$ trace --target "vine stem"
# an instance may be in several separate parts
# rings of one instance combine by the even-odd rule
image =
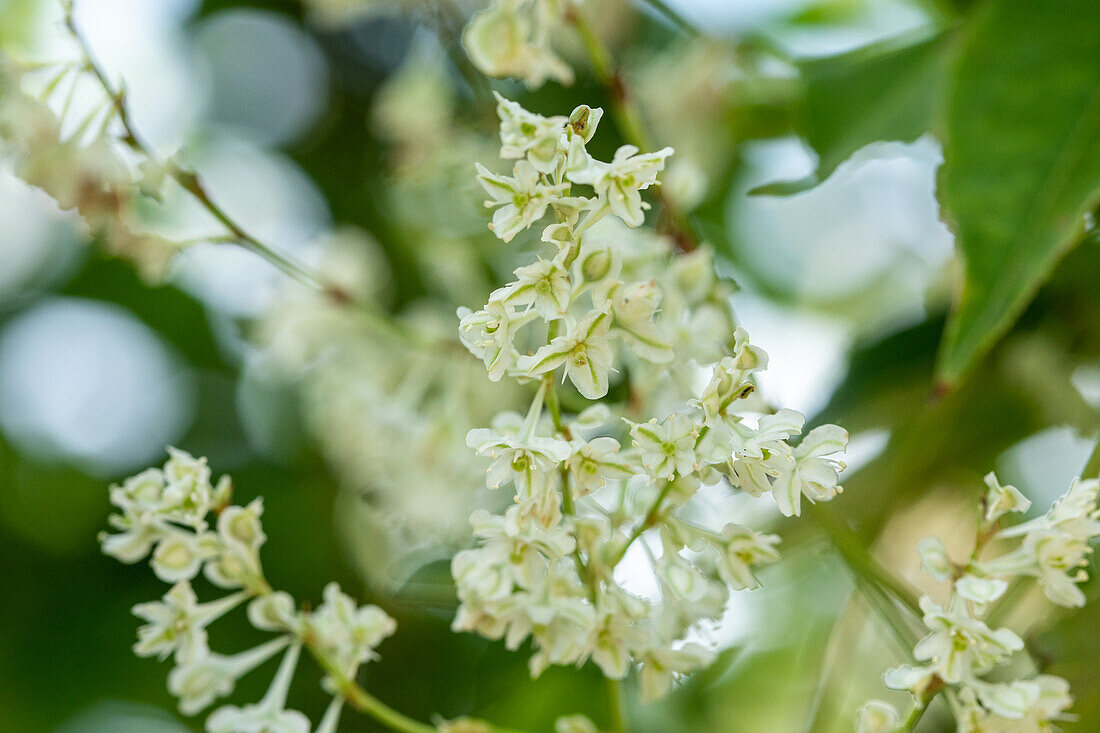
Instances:
[[[917,617],[923,617],[916,594],[900,579],[891,573],[876,560],[864,546],[860,538],[827,510],[819,506],[810,505],[806,511],[826,534],[851,570],[866,579],[887,591]]]
[[[1100,473],[1100,440],[1098,440],[1095,448],[1082,471],[1081,476],[1083,479],[1094,478]]]
[[[625,710],[625,699],[622,681],[610,678],[605,678],[605,682],[608,698],[608,704],[612,729],[613,733],[627,733],[627,728]]]
[[[339,306],[354,306],[372,327],[390,337],[420,348],[430,348],[439,345],[436,341],[424,338],[401,327],[337,284],[330,281],[320,273],[285,255],[252,235],[210,196],[207,186],[195,171],[183,167],[173,159],[162,160],[143,139],[134,125],[123,92],[114,88],[103,69],[96,60],[89,45],[75,23],[73,3],[63,0],[64,23],[79,48],[86,69],[91,72],[110,100],[123,129],[121,141],[143,157],[164,165],[169,175],[231,234],[226,237],[216,237],[209,240],[236,244],[260,257],[294,280],[320,293]]]
[[[624,77],[614,65],[610,52],[579,8],[569,3],[566,9],[566,19],[575,27],[592,65],[594,74],[610,99],[612,116],[625,140],[642,151],[652,150],[639,112],[630,97]],[[654,188],[667,220],[665,228],[682,252],[691,252],[699,247],[699,239],[690,221],[661,187]]]
[[[702,32],[679,12],[672,7],[664,0],[639,0],[644,4],[652,8],[659,14],[679,29],[690,36],[695,37],[701,36]]]

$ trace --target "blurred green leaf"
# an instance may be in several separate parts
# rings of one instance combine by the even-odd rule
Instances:
[[[1100,7],[1094,0],[1067,0],[1056,3],[995,2],[973,18],[963,41],[945,108],[945,161],[939,179],[940,198],[954,227],[966,268],[965,279],[938,355],[937,379],[951,385],[1010,328],[1062,257],[1085,232],[1085,213],[1100,203]]]
[[[951,50],[949,33],[922,38],[905,37],[872,44],[840,55],[804,61],[799,66],[805,86],[801,112],[796,127],[819,156],[817,173],[801,180],[772,183],[753,190],[751,194],[788,195],[804,190],[825,179],[853,153],[868,144],[879,141],[913,141],[931,128],[937,103],[940,98]]]

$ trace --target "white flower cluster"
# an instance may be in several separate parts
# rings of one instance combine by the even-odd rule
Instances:
[[[308,733],[311,724],[304,714],[286,708],[286,699],[302,646],[308,646],[327,672],[324,684],[335,697],[315,733],[334,733],[343,701],[342,691],[362,664],[376,657],[375,647],[395,630],[395,621],[376,606],[358,606],[333,583],[324,588],[324,602],[312,612],[299,611],[288,593],[272,590],[263,575],[258,551],[266,539],[261,523],[262,503],[259,498],[243,507],[230,504],[231,482],[226,476],[213,485],[206,461],[172,448],[164,469],[149,469],[110,489],[111,502],[121,511],[109,519],[118,532],[101,534],[103,552],[129,564],[151,556],[150,565],[159,578],[174,584],[161,600],[137,605],[132,612],[147,623],[139,629],[134,651],[139,656],[173,657],[175,665],[168,675],[168,687],[185,715],[195,714],[232,692],[237,680],[282,651],[285,656],[266,694],[259,703],[240,708],[228,705],[215,710],[205,721],[209,733],[261,732]],[[277,637],[248,650],[226,656],[208,648],[207,626],[246,602],[249,622],[257,629],[277,633]],[[191,582],[201,571],[217,587],[234,591],[214,601],[199,603]],[[213,528],[208,523],[211,513],[218,517]]]
[[[15,158],[15,174],[29,184],[42,189],[57,202],[61,210],[76,210],[94,235],[101,236],[112,254],[130,259],[149,277],[159,277],[182,245],[143,228],[138,212],[142,198],[157,197],[168,170],[163,163],[151,160],[135,160],[123,153],[120,141],[107,132],[117,122],[114,101],[104,98],[84,119],[72,120],[65,115],[75,91],[89,75],[78,63],[42,68],[21,65],[0,52],[0,142],[4,143],[5,154]],[[29,94],[24,88],[41,86],[41,94]],[[68,101],[57,101],[63,94],[67,89]],[[61,107],[57,113],[51,103]]]
[[[1032,503],[1013,486],[1001,485],[992,472],[985,479],[988,489],[982,500],[982,515],[975,548],[967,562],[954,562],[938,538],[927,538],[918,545],[923,569],[937,580],[951,583],[951,598],[946,609],[925,595],[920,601],[926,626],[932,631],[914,647],[914,657],[925,665],[917,667],[906,665],[888,671],[883,679],[889,688],[911,691],[918,705],[926,704],[928,695],[944,688],[962,733],[1001,733],[1007,731],[1048,731],[1072,703],[1067,681],[1044,673],[1029,679],[993,682],[982,679],[1025,645],[1021,638],[1009,628],[992,629],[982,620],[993,603],[1004,597],[1011,581],[1026,576],[1035,577],[1048,600],[1063,607],[1081,607],[1086,598],[1077,585],[1087,579],[1087,559],[1092,550],[1089,542],[1100,535],[1100,480],[1074,480],[1069,490],[1043,516],[1005,529],[1000,526],[1006,514],[1027,511]],[[890,730],[897,714],[877,700],[863,710],[861,732]],[[982,551],[990,541],[1022,539],[1016,547],[992,559],[981,559]]]
[[[567,85],[573,81],[573,71],[551,48],[551,35],[578,0],[495,0],[490,6],[472,17],[463,34],[463,41],[470,59],[480,72],[493,77],[512,77],[521,79],[531,88],[539,87],[550,78]]]
[[[721,616],[730,589],[756,588],[755,567],[777,559],[778,537],[733,524],[709,529],[689,522],[675,513],[704,484],[722,483],[757,497],[770,491],[783,515],[799,515],[802,497],[824,502],[839,494],[837,453],[844,449],[848,435],[835,425],[814,429],[795,447],[787,441],[801,433],[804,417],[788,409],[750,422],[740,413],[754,388],[753,373],[766,367],[766,355],[728,322],[728,292],[716,286],[708,254],[676,255],[670,246],[627,252],[588,236],[595,221],[611,213],[631,228],[643,224],[645,205],[639,192],[655,184],[670,149],[646,155],[624,145],[609,164],[593,160],[586,150],[602,111],[579,106],[570,117],[542,117],[500,98],[502,157],[516,160],[513,177],[498,176],[479,166],[479,179],[498,208],[490,228],[506,242],[553,211],[556,221],[543,229],[542,238],[555,252],[515,271],[517,280],[495,291],[481,311],[459,310],[461,339],[496,381],[505,375],[540,384],[528,414],[500,413],[489,428],[471,430],[466,443],[491,461],[485,481],[491,490],[512,484],[516,501],[502,516],[478,511],[471,518],[478,547],[458,553],[451,564],[461,603],[453,627],[501,639],[513,650],[530,637],[536,650],[529,667],[536,676],[548,665],[595,662],[609,678],[622,678],[639,663],[643,695],[650,700],[668,691],[674,678],[711,662],[712,652],[683,638],[695,623]],[[701,391],[661,421],[610,423],[610,408],[600,403],[563,418],[555,384],[567,377],[583,397],[593,400],[607,396],[616,362],[627,368],[630,395],[647,393],[666,376],[709,369],[711,377]],[[651,563],[663,593],[660,603],[627,592],[614,573],[632,543],[652,529],[664,552]],[[654,279],[628,280],[645,271],[665,272],[666,294]]]

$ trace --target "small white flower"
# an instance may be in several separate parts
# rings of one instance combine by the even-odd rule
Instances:
[[[644,210],[649,207],[641,199],[640,192],[656,184],[658,175],[665,165],[665,159],[674,153],[672,148],[665,148],[654,153],[638,154],[638,148],[630,144],[618,148],[610,164],[594,161],[587,169],[569,174],[572,182],[592,185],[598,197],[609,206],[611,211],[630,227],[636,227],[644,223]]]
[[[500,119],[501,159],[526,159],[539,173],[550,174],[556,169],[561,150],[560,146],[566,124],[570,121],[561,116],[546,117],[527,111],[520,105],[494,92],[498,103],[497,112]]]
[[[675,649],[665,646],[654,647],[642,654],[641,663],[640,679],[642,690],[642,699],[647,702],[659,699],[669,692],[676,677],[688,673],[712,663],[715,657],[714,653],[697,644],[688,642]]]
[[[560,201],[565,186],[548,184],[541,181],[539,172],[525,159],[515,163],[512,177],[493,174],[481,164],[477,165],[479,182],[491,198],[485,204],[487,208],[496,208],[490,228],[503,242],[509,242],[520,232],[528,228],[543,217],[550,204]]]
[[[1002,579],[996,578],[981,577],[967,573],[955,581],[955,590],[961,597],[978,604],[979,607],[983,607],[1002,596],[1008,588],[1008,583]]]
[[[612,316],[606,311],[596,310],[589,313],[570,330],[569,334],[557,337],[530,356],[521,356],[517,362],[517,368],[531,376],[536,376],[555,370],[564,363],[566,374],[582,395],[589,399],[598,399],[606,395],[609,387],[609,373],[612,369],[613,351],[608,336]]]
[[[780,537],[773,534],[763,534],[735,524],[728,524],[723,528],[721,542],[714,543],[719,552],[718,571],[723,580],[735,590],[759,588],[759,582],[752,571],[756,566],[778,560],[780,555],[776,547],[780,541]]]
[[[524,437],[483,428],[470,430],[466,439],[467,446],[476,450],[479,455],[494,458],[487,471],[486,482],[488,488],[495,489],[512,480],[522,496],[529,496],[540,492],[548,485],[550,476],[557,464],[566,460],[572,452],[568,443],[558,439],[535,436]]]
[[[218,697],[223,697],[231,693],[238,679],[269,659],[290,644],[290,637],[282,637],[231,656],[212,653],[173,667],[168,676],[168,691],[178,698],[180,711],[186,715],[192,715],[207,707]]]
[[[578,444],[567,463],[573,480],[573,489],[576,497],[585,496],[600,488],[606,483],[606,479],[625,479],[634,474],[632,467],[620,454],[620,444],[612,437],[597,437],[590,441]]]
[[[943,543],[937,537],[926,537],[917,543],[917,551],[921,559],[921,569],[938,581],[945,582],[952,576],[954,569]]]
[[[189,582],[185,580],[177,583],[163,596],[162,600],[135,605],[132,610],[133,614],[149,622],[138,629],[138,641],[133,648],[135,655],[142,657],[156,656],[163,660],[173,653],[177,663],[186,663],[208,653],[206,627],[245,600],[248,596],[242,592],[208,603],[198,605],[196,596]]]
[[[310,727],[309,719],[299,711],[285,709],[286,698],[300,652],[300,645],[295,644],[287,651],[267,692],[259,703],[242,707],[225,706],[213,712],[206,723],[207,733],[309,733]]]
[[[971,618],[960,604],[956,604],[951,610],[947,611],[924,595],[920,600],[920,606],[924,614],[924,623],[933,631],[914,647],[914,656],[920,661],[930,661],[937,674],[946,682],[953,684],[968,680],[986,672],[1013,652],[1023,648],[1023,642],[1014,632],[1006,628],[992,630],[982,622]]]
[[[857,722],[856,729],[857,733],[892,733],[900,724],[900,718],[896,709],[891,705],[880,700],[870,700],[861,707],[857,715]]]
[[[393,634],[396,629],[396,622],[377,606],[369,605],[357,607],[354,601],[341,591],[337,583],[329,583],[324,590],[324,602],[309,616],[309,625],[317,637],[319,648],[341,673],[352,678],[359,666],[365,662],[377,658],[374,650],[382,640]]]
[[[216,536],[212,533],[198,534],[177,529],[168,529],[164,534],[153,553],[150,565],[157,577],[166,582],[173,583],[194,578],[202,567],[204,562],[217,554],[219,546]]]
[[[1013,512],[1026,512],[1032,504],[1018,489],[1011,485],[1001,486],[994,472],[990,472],[985,476],[984,480],[989,489],[985,499],[985,518],[987,522],[994,522],[1006,513]]]
[[[497,300],[509,305],[532,305],[538,314],[547,322],[564,316],[572,294],[572,286],[568,273],[557,260],[547,260],[540,258],[534,263],[515,270],[517,281],[495,292],[490,298],[490,302]]]
[[[490,380],[498,382],[512,364],[515,357],[515,350],[511,342],[513,331],[519,325],[512,322],[516,320],[511,309],[500,301],[490,301],[484,309],[474,312],[466,308],[458,308],[460,322],[459,332],[463,345],[475,356],[483,360]]]
[[[639,449],[642,463],[649,472],[657,478],[672,479],[677,475],[686,476],[692,473],[696,466],[695,448],[697,437],[697,427],[688,415],[681,413],[672,413],[660,424],[654,418],[645,423],[630,423],[630,432],[635,446]]]
[[[811,430],[793,451],[794,465],[792,470],[782,473],[774,484],[772,493],[781,512],[786,516],[799,516],[801,512],[801,498],[803,494],[812,501],[828,501],[842,491],[838,474],[844,467],[843,461],[828,457],[845,451],[848,440],[848,432],[835,425],[824,425]]]

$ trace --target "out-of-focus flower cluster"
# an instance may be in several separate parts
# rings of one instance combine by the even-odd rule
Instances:
[[[643,693],[649,700],[667,692],[675,678],[710,663],[713,653],[683,638],[696,623],[722,615],[730,589],[756,588],[755,568],[778,558],[778,537],[738,525],[704,528],[676,514],[702,485],[720,483],[757,497],[770,492],[783,515],[799,515],[803,498],[826,502],[840,492],[836,454],[844,450],[848,435],[835,425],[816,428],[795,445],[788,441],[801,433],[804,417],[790,410],[748,419],[745,400],[754,392],[753,373],[765,367],[767,358],[733,322],[728,286],[717,277],[707,249],[681,254],[666,238],[631,231],[643,225],[647,207],[640,192],[655,185],[671,148],[648,154],[623,145],[609,163],[593,159],[587,149],[603,111],[580,106],[568,117],[542,117],[499,97],[501,157],[516,161],[509,176],[478,167],[479,179],[495,211],[490,229],[506,243],[552,214],[540,237],[551,253],[515,270],[516,280],[494,291],[481,310],[460,309],[462,343],[483,362],[491,380],[506,376],[539,386],[527,415],[501,412],[489,428],[469,431],[468,446],[491,460],[485,480],[490,489],[512,484],[516,503],[501,516],[479,511],[470,518],[479,545],[456,555],[452,564],[461,603],[453,628],[474,631],[516,648],[530,637],[536,650],[529,667],[535,675],[551,664],[580,664],[591,659],[609,678],[621,678],[639,663]],[[651,562],[663,594],[660,602],[643,599],[623,588],[614,571],[632,544],[658,539],[663,553]],[[563,415],[556,386],[560,374],[588,401],[623,393],[627,411],[680,399],[661,420],[613,422],[606,403]],[[595,236],[595,223],[610,215],[621,222],[614,238]],[[700,391],[693,384],[705,369],[711,377]]]
[[[918,643],[912,653],[921,666],[904,665],[888,671],[883,679],[889,688],[911,691],[918,706],[924,706],[931,695],[943,690],[962,733],[1053,730],[1055,721],[1069,719],[1064,712],[1073,704],[1066,680],[1046,674],[1006,681],[1001,673],[995,682],[985,679],[996,670],[1002,673],[1011,656],[1026,647],[1019,634],[1008,628],[990,628],[985,620],[1013,585],[1034,577],[1049,602],[1072,609],[1084,605],[1086,599],[1078,585],[1085,580],[1091,541],[1100,535],[1100,479],[1075,479],[1069,489],[1043,516],[1002,529],[1002,519],[1011,514],[1026,512],[1032,503],[1014,487],[1001,484],[992,472],[985,478],[988,490],[983,497],[979,530],[971,557],[960,563],[950,558],[941,540],[929,536],[918,545],[923,570],[939,581],[951,583],[951,596],[946,608],[925,595],[919,602],[929,634]],[[866,732],[891,730],[897,719],[896,711],[877,700],[862,710],[860,730]],[[1003,548],[1006,541],[1016,545],[991,559],[982,558],[983,550],[992,542]]]
[[[101,237],[110,252],[133,261],[151,279],[161,275],[171,259],[184,245],[153,232],[144,225],[140,212],[145,202],[158,198],[169,171],[169,163],[131,154],[117,133],[119,124],[115,102],[100,91],[101,100],[82,116],[68,113],[77,90],[85,83],[91,84],[89,73],[79,61],[48,65],[22,64],[0,52],[0,145],[15,162],[15,175],[51,196],[62,210],[74,210],[80,215],[92,235]]]
[[[258,551],[267,539],[261,523],[262,499],[257,499],[244,506],[231,504],[231,480],[225,476],[213,484],[205,459],[198,459],[172,448],[166,465],[143,472],[110,489],[110,501],[119,510],[109,518],[115,532],[100,535],[103,552],[129,564],[147,559],[158,577],[173,585],[160,600],[136,605],[132,612],[146,622],[139,630],[134,652],[141,657],[173,658],[174,665],[168,676],[168,690],[178,698],[181,712],[190,715],[204,710],[218,698],[230,695],[239,679],[280,652],[284,656],[266,695],[257,703],[240,707],[225,705],[208,716],[205,728],[212,733],[239,733],[243,731],[309,732],[311,724],[304,714],[286,708],[286,699],[302,647],[307,646],[327,672],[323,683],[334,699],[315,732],[334,733],[345,691],[361,665],[376,658],[375,647],[395,631],[395,621],[375,605],[359,606],[334,583],[325,587],[323,603],[311,612],[300,611],[287,593],[273,590],[264,577]],[[274,638],[248,650],[228,655],[210,650],[206,628],[242,604],[247,604],[247,617],[254,628],[277,634]],[[225,594],[216,600],[200,603],[191,583],[201,573]]]

